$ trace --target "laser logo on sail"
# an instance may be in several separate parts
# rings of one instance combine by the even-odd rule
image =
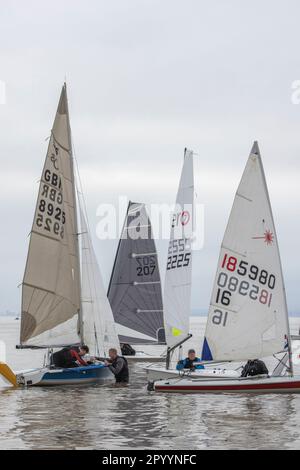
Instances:
[[[274,241],[274,234],[270,231],[272,230],[266,230],[263,236],[259,236],[253,237],[252,238],[257,240],[262,239],[268,245],[272,245]]]

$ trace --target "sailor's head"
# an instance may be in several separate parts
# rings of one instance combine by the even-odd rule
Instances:
[[[188,358],[193,361],[194,359],[195,361],[196,355],[195,350],[193,349],[189,349],[188,352]]]
[[[80,356],[84,356],[89,353],[89,347],[87,345],[83,345],[81,346],[80,346],[79,350],[79,354]]]
[[[113,360],[117,357],[118,353],[116,348],[110,348],[108,353],[111,360]]]

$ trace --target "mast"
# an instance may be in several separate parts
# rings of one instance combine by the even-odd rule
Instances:
[[[74,221],[75,231],[74,235],[75,239],[76,249],[78,260],[80,260],[79,237],[78,220],[77,205],[77,201],[78,195],[76,190],[76,186],[74,166],[74,159],[72,142],[72,138],[70,122],[68,102],[67,91],[67,86],[65,81],[62,89],[64,89],[67,114],[68,136],[69,141],[70,155],[70,160],[71,168],[73,179],[73,183],[72,187],[74,202]],[[84,344],[84,328],[82,310],[83,312],[82,306],[81,281],[81,268],[80,263],[78,263],[79,269],[79,291],[80,307],[78,311],[79,335],[81,344]]]
[[[285,281],[284,279],[280,252],[278,249],[278,255],[282,281],[284,299],[285,313],[286,317],[288,342],[288,347],[289,365],[291,376],[294,376],[293,364],[292,360],[291,337],[289,319],[287,302],[286,295]],[[272,208],[268,190],[267,185],[265,174],[262,164],[261,157],[257,141],[254,141],[252,152],[253,153],[258,155],[260,165],[267,196],[274,229],[276,240],[277,238],[276,227],[274,221]]]

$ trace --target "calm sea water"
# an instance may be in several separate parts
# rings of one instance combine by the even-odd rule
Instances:
[[[146,392],[146,378],[142,365],[137,364],[131,367],[130,387],[121,389],[101,385],[69,387],[17,389],[7,388],[0,382],[0,449],[78,449],[82,448],[113,449],[139,448],[144,449],[261,449],[300,448],[300,395],[229,395],[164,395]],[[16,370],[41,365],[42,358],[40,352],[24,351],[16,351],[14,347],[18,338],[19,322],[12,319],[2,318],[0,322],[0,339],[7,343],[7,361]],[[203,331],[205,319],[193,317],[192,322],[192,331],[195,337]],[[292,332],[297,333],[300,319],[291,319]]]

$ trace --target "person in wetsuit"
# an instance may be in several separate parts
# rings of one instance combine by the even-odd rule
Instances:
[[[105,364],[111,371],[114,374],[117,386],[127,385],[129,381],[129,370],[127,360],[123,357],[118,355],[117,349],[113,348],[112,347],[109,351],[109,359],[105,361]]]
[[[176,368],[177,370],[188,369],[194,370],[197,369],[204,369],[204,367],[202,364],[194,365],[195,362],[200,362],[200,359],[197,357],[194,349],[190,349],[188,352],[188,356],[185,359],[178,361]]]
[[[72,368],[82,366],[87,366],[88,364],[82,357],[88,354],[89,350],[88,346],[84,345],[78,347],[71,347],[65,348],[52,354],[51,359],[51,365],[58,368]]]

